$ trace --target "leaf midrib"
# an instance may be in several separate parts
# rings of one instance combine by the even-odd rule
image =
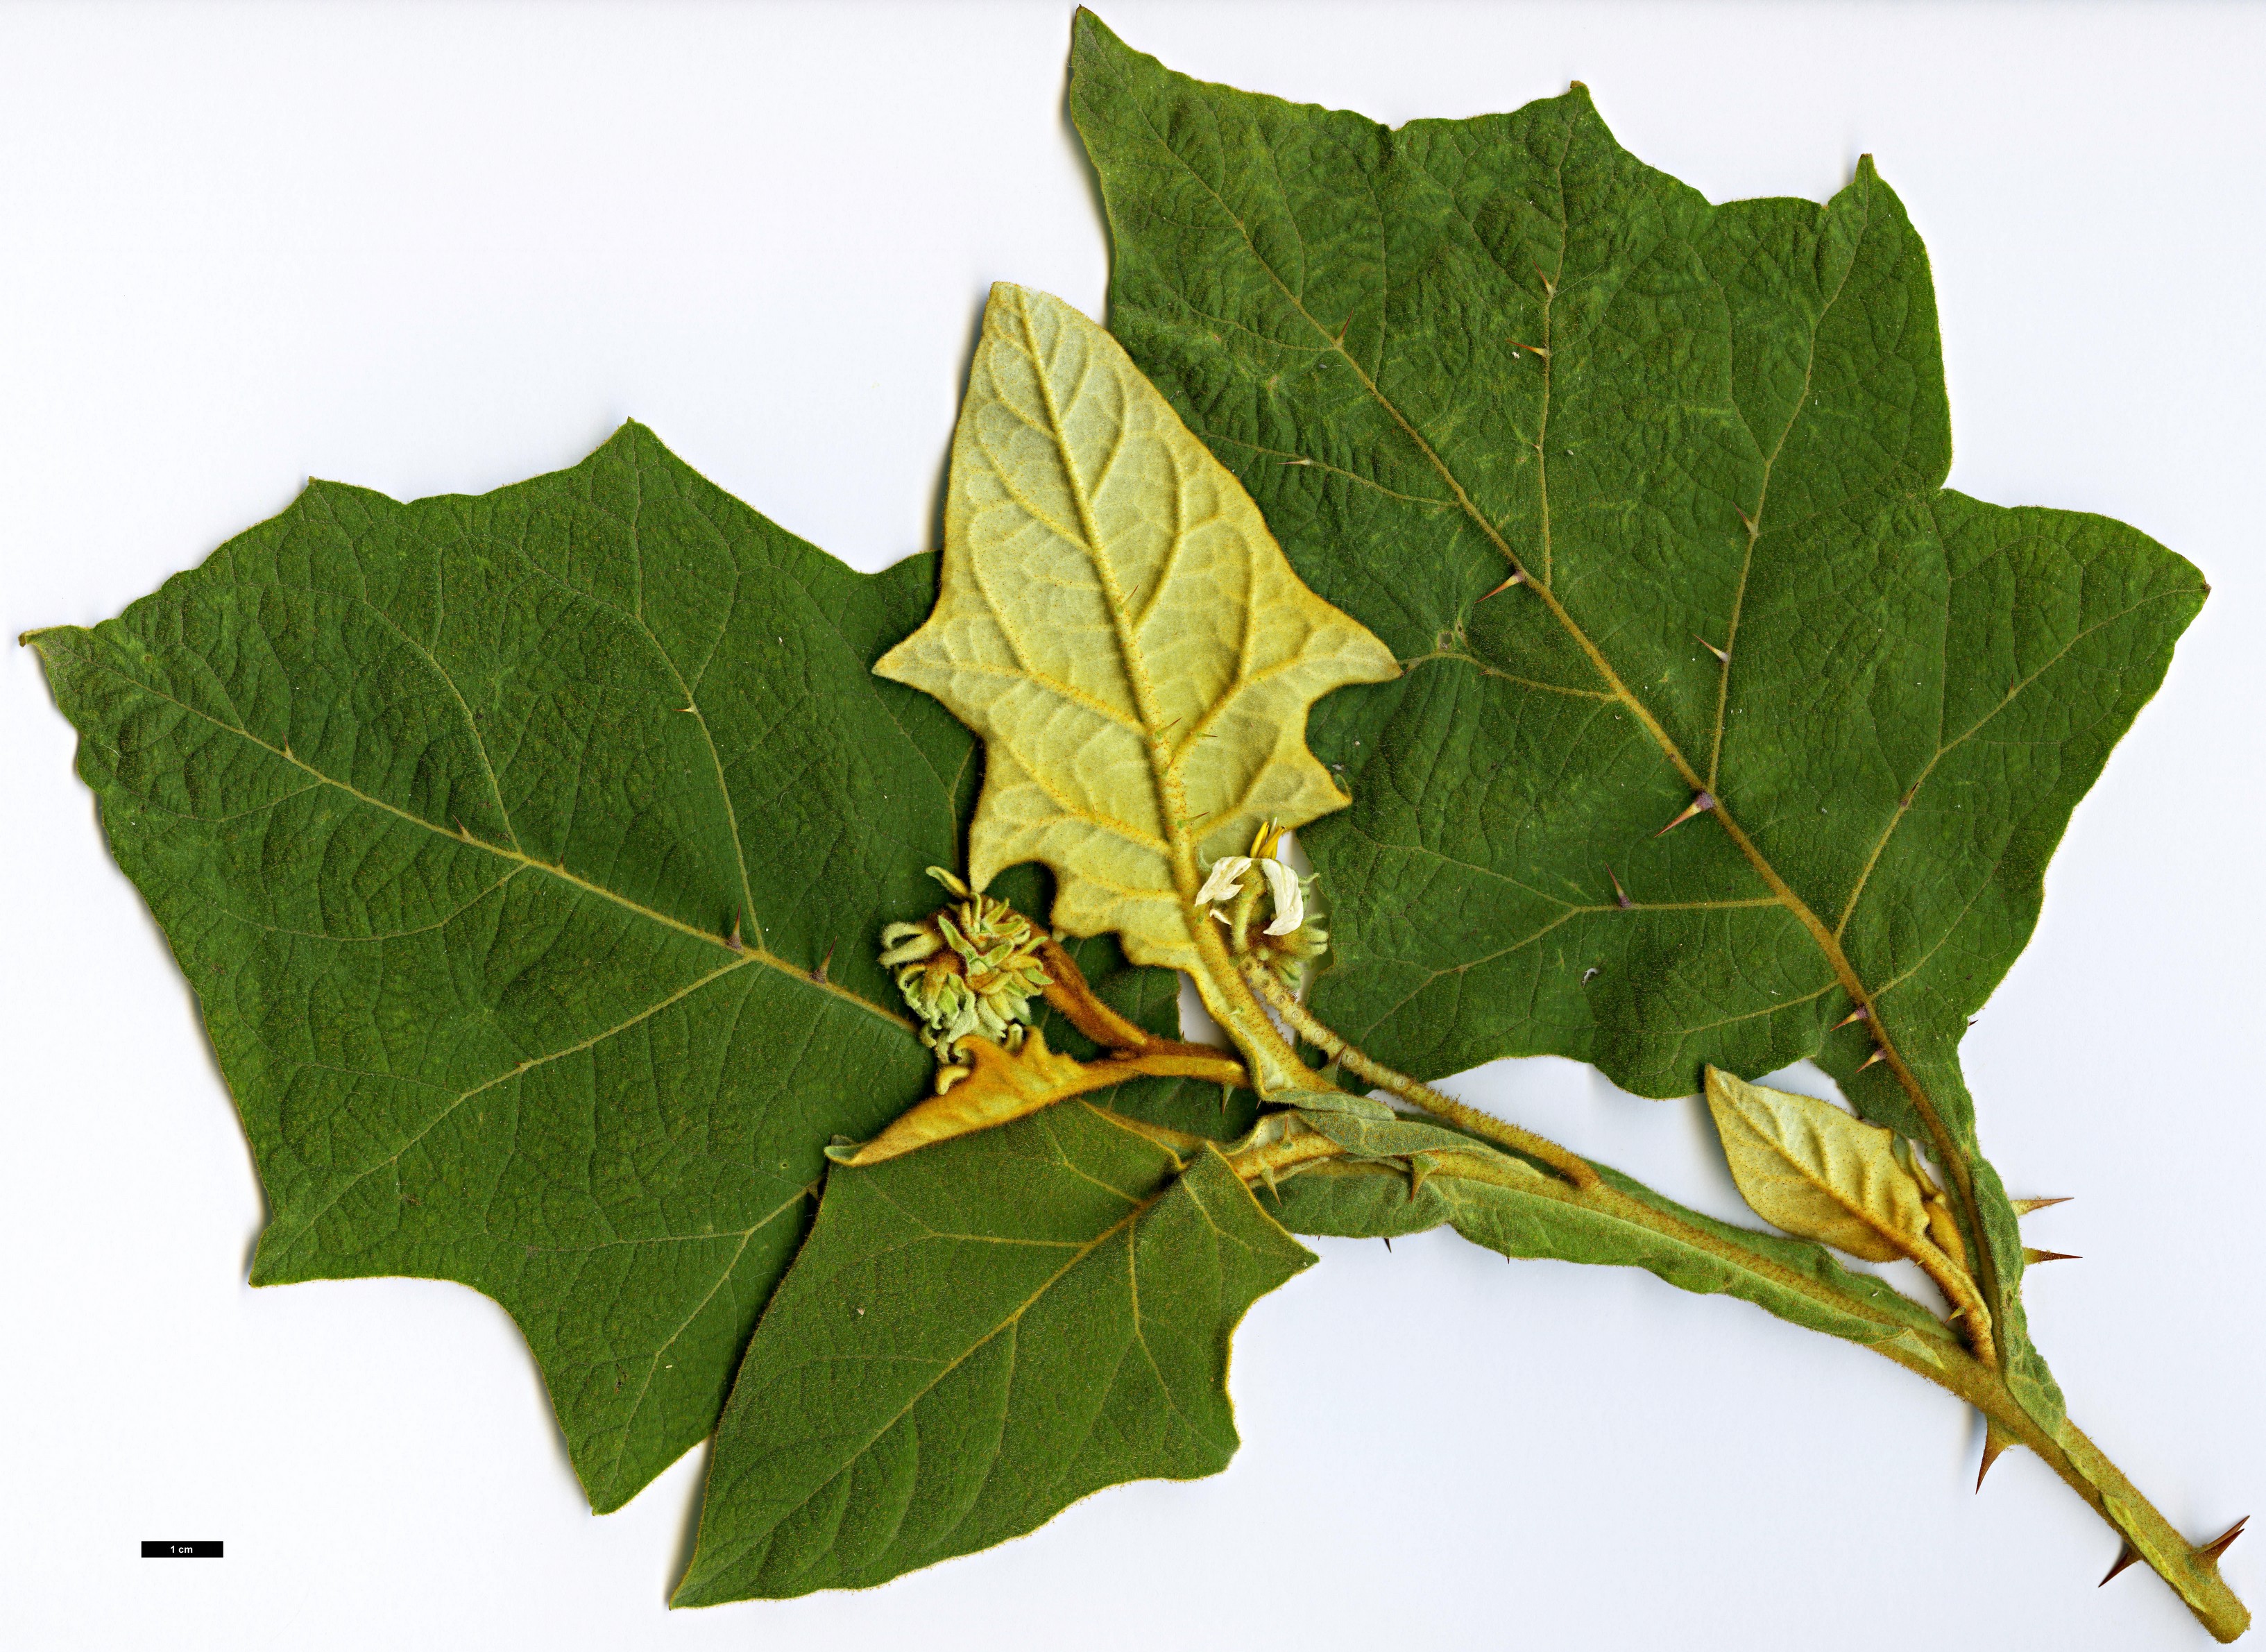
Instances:
[[[1077,513],[1082,542],[1107,608],[1155,791],[1163,846],[1183,908],[1191,905],[1196,889],[1195,850],[1183,821],[1186,804],[1175,771],[1164,749],[1156,706],[1156,691],[1145,669],[1129,606],[1105,556],[1101,535],[1085,481],[1079,471],[1027,302],[1018,294],[1012,304],[1039,397],[1049,420],[1049,434]],[[1121,428],[1108,463],[1113,464],[1127,436]],[[1159,570],[1159,593],[1170,569]],[[1173,554],[1176,555],[1181,536],[1174,534]]]
[[[1858,262],[1857,251],[1870,223],[1870,189],[1868,186],[1862,199],[1863,213],[1848,259],[1831,294],[1820,307],[1810,330],[1802,384],[1779,436],[1763,463],[1753,515],[1739,512],[1747,533],[1740,572],[1720,657],[1718,691],[1711,735],[1707,786],[1712,793],[1717,783],[1726,724],[1731,664],[1736,656],[1736,640],[1774,468],[1809,398],[1818,346],[1826,318],[1839,300]],[[1545,398],[1548,397],[1548,378],[1545,376]],[[1842,930],[1837,925],[1834,933],[1837,940]],[[1565,221],[1561,214],[1561,245]]]
[[[1836,933],[1826,927],[1736,822],[1720,796],[1709,811],[1780,903],[1802,925],[1854,1003],[1865,1009],[1867,1023],[1889,1068],[1928,1130],[1940,1159],[1950,1169],[1966,1216],[1979,1240],[1985,1232],[1970,1165],[1928,1093],[1882,1023],[1871,994],[1842,949]],[[1202,187],[1237,230],[1255,265],[1323,341],[1322,348],[1336,355],[1440,476],[1462,509],[1516,571],[1524,574],[1524,564],[1432,446],[1346,347],[1341,337],[1332,334],[1261,253],[1243,219],[1151,123],[1149,130],[1182,172]],[[1612,696],[1649,733],[1664,757],[1694,794],[1711,789],[1651,711],[1626,685],[1603,653],[1548,587],[1529,576],[1524,581],[1590,662]],[[1988,1243],[1977,1243],[1986,1298],[1995,1312],[2001,1301],[1995,1258]],[[1562,236],[1567,228],[1561,189],[1559,220]],[[1558,281],[1549,282],[1553,301]],[[1546,480],[1541,486],[1546,508]]]
[[[1753,1112],[1743,1104],[1737,1117],[1747,1133],[1769,1151],[1798,1183],[1887,1243],[1897,1255],[1906,1254],[1910,1234],[1888,1224],[1868,1206],[1829,1177],[1831,1173],[1799,1157],[1789,1131],[1778,1128],[1778,1121],[1765,1111],[1763,1116],[1771,1128],[1767,1130],[1757,1125]],[[1822,1161],[1830,1159],[1831,1149],[1819,1139],[1822,1133],[1802,1120],[1802,1127]],[[1869,1169],[1860,1158],[1858,1166],[1860,1177]],[[1862,1254],[1844,1245],[1840,1247],[1853,1254]]]
[[[733,845],[746,922],[753,932],[755,950],[764,952],[763,927],[756,908],[736,808],[719,749],[691,683],[645,618],[642,537],[639,526],[644,503],[644,467],[632,466],[633,503],[627,528],[634,581],[632,617],[637,626],[662,661],[686,701],[683,711],[693,716],[708,752]],[[735,578],[731,602],[735,603],[740,573],[734,557]],[[475,727],[473,735],[476,746],[485,747]],[[523,559],[532,567],[539,567],[531,557]]]
[[[882,1439],[957,1370],[998,1337],[1019,1326],[1023,1317],[1063,1280],[1121,1232],[1124,1232],[1172,1191],[1185,1173],[1169,1173],[1156,1191],[1137,1199],[1085,1173],[1080,1166],[1064,1160],[1063,1167],[1128,1201],[1128,1210],[1088,1240],[1069,1242],[1074,1254],[1031,1290],[1014,1308],[948,1361],[938,1367],[896,1410],[870,1432],[825,1479],[787,1507],[761,1532],[742,1543],[705,1568],[712,1575],[738,1565],[774,1535],[785,1520],[803,1508],[854,1464],[865,1458]],[[918,1244],[944,1239],[980,1243],[1032,1243],[980,1234],[956,1233],[933,1229],[881,1192],[881,1196],[921,1230]],[[1136,1137],[1177,1163],[1177,1155],[1108,1112],[1082,1100],[1078,1104],[1100,1120]],[[1140,1329],[1137,1294],[1134,1299],[1132,1340],[1147,1346]],[[973,1510],[975,1499],[959,1518],[962,1523]],[[998,1454],[995,1453],[986,1476],[998,1466]],[[1138,1268],[1129,1245],[1129,1266]],[[946,1531],[936,1541],[948,1540],[952,1531]],[[1108,1386],[1116,1386],[1114,1371]]]
[[[545,874],[588,895],[596,895],[640,917],[733,954],[736,961],[725,970],[752,962],[780,971],[809,988],[831,995],[910,1032],[910,1021],[837,984],[815,979],[812,973],[758,945],[734,947],[729,941],[573,873],[562,864],[545,861],[474,836],[465,828],[451,833],[422,817],[319,771],[287,748],[274,746],[246,729],[216,717],[106,662],[61,646],[52,640],[67,627],[26,633],[24,641],[43,651],[52,647],[87,669],[106,673],[266,752],[356,800],[454,843],[481,850],[519,868]]]

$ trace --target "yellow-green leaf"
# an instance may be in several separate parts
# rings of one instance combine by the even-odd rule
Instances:
[[[1333,688],[1396,676],[1393,656],[1367,629],[1312,592],[1290,567],[1241,484],[1196,440],[1107,333],[1057,298],[1004,283],[993,288],[953,446],[939,598],[928,623],[881,659],[877,672],[937,696],[986,742],[986,779],[969,839],[969,878],[979,888],[1006,866],[1036,859],[1056,874],[1056,925],[1081,936],[1115,930],[1135,962],[1188,969],[1232,1034],[1244,1016],[1224,949],[1194,901],[1207,859],[1245,850],[1262,821],[1299,826],[1348,800],[1305,742],[1308,708]],[[1262,1089],[1292,1075],[1261,1071]]]
[[[1711,1065],[1707,1071],[1707,1095],[1739,1191],[1758,1215],[1790,1234],[1816,1240],[1876,1262],[1904,1258],[1930,1248],[1925,1191],[1914,1174],[1897,1160],[1893,1135],[1819,1099],[1760,1086]]]

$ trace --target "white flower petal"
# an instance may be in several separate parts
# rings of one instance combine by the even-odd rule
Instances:
[[[1297,878],[1290,867],[1279,860],[1269,859],[1256,862],[1273,894],[1276,915],[1263,932],[1272,936],[1285,935],[1296,931],[1304,921],[1303,891]]]
[[[1254,864],[1248,856],[1227,856],[1215,864],[1195,898],[1198,906],[1232,898],[1240,893],[1239,876]]]

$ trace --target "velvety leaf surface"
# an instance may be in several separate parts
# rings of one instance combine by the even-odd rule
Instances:
[[[1010,864],[1042,861],[1059,881],[1052,922],[1078,936],[1113,932],[1133,961],[1193,971],[1215,1015],[1232,1027],[1237,1011],[1213,987],[1234,973],[1195,900],[1205,859],[1244,848],[1268,818],[1295,828],[1345,801],[1305,742],[1307,708],[1333,688],[1398,675],[1384,645],[1300,582],[1239,484],[1190,434],[1107,333],[1056,297],[1003,282],[992,289],[954,441],[937,609],[920,629],[881,660],[878,673],[936,695],[985,741],[984,786],[969,836],[969,879],[979,888]]]
[[[1897,1160],[1890,1134],[1818,1099],[1754,1085],[1717,1069],[1709,1070],[1705,1092],[1735,1181],[1750,1207],[1776,1227],[1869,1260],[1883,1262],[1909,1255],[1927,1239],[1925,1190],[1915,1175]]]
[[[693,1605],[866,1585],[1028,1531],[1081,1496],[1135,1478],[1197,1478],[1224,1468],[1238,1443],[1224,1385],[1231,1334],[1249,1305],[1315,1260],[1262,1211],[1215,1148],[1201,1147],[1184,1173],[1172,1151],[1076,1100],[1007,1126],[953,1140],[870,1168],[834,1171],[814,1232],[757,1331],[719,1429],[696,1553],[674,1604]]]
[[[1099,172],[1115,238],[1110,325],[1193,428],[1246,482],[1301,574],[1385,637],[1408,670],[1400,683],[1339,696],[1316,718],[1315,749],[1355,786],[1356,806],[1303,835],[1333,910],[1336,963],[1314,994],[1321,1019],[1392,1064],[1437,1075],[1508,1055],[1553,1053],[1590,1060],[1641,1094],[1691,1093],[1706,1063],[1751,1075],[1815,1055],[1867,1115],[1932,1144],[1951,1173],[1963,1224],[1985,1231],[1985,1280],[2025,1406],[2050,1424],[2059,1400],[2019,1329],[2020,1240],[1997,1177],[1979,1155],[1956,1043],[2033,929],[2044,864],[2074,805],[2160,678],[2205,590],[2194,567],[2127,526],[2074,513],[1996,508],[1943,489],[1950,436],[1930,272],[1920,240],[1868,159],[1833,201],[1709,202],[1619,148],[1581,87],[1508,114],[1400,127],[1194,82],[1129,49],[1082,13],[1073,57],[1072,110]],[[1656,837],[1704,793],[1714,807]]]
[[[255,1283],[397,1273],[461,1281],[501,1301],[529,1337],[593,1505],[615,1508],[711,1429],[754,1320],[805,1230],[831,1134],[866,1137],[925,1092],[932,1069],[874,954],[879,925],[936,903],[925,865],[952,865],[977,766],[973,741],[925,698],[871,676],[870,662],[919,622],[933,595],[931,559],[860,576],[705,483],[633,425],[576,468],[479,497],[396,501],[326,482],[107,624],[34,635],[117,857],[148,900],[194,987],[254,1151],[271,1213],[252,1267]],[[1096,947],[1102,990],[1151,1023],[1166,1012],[1173,981]],[[1190,1115],[1216,1121],[1216,1089]]]

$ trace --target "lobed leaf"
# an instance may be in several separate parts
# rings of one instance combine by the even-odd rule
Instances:
[[[836,1171],[812,1235],[756,1334],[720,1426],[694,1558],[672,1604],[690,1606],[866,1585],[1027,1532],[1092,1491],[1135,1478],[1197,1478],[1223,1469],[1239,1444],[1224,1386],[1230,1336],[1248,1305],[1316,1260],[1263,1213],[1216,1148],[1203,1144],[1185,1168],[1169,1148],[1095,1108],[1075,1102],[864,1169]]]
[[[2032,931],[2045,862],[2075,803],[2159,681],[2205,588],[2191,566],[2129,527],[2067,512],[2001,509],[1943,489],[1950,437],[1931,280],[1922,244],[1868,158],[1833,201],[1710,203],[1619,149],[1581,88],[1505,114],[1399,128],[1192,81],[1133,51],[1082,12],[1073,56],[1072,111],[1099,173],[1114,235],[1110,325],[1188,422],[1245,481],[1304,577],[1372,625],[1402,659],[1405,678],[1323,707],[1315,747],[1355,786],[1355,807],[1302,835],[1332,903],[1336,961],[1314,992],[1321,1019],[1393,1065],[1435,1076],[1515,1054],[1569,1055],[1645,1095],[1690,1093],[1705,1064],[1751,1074],[1816,1056],[1865,1116],[1928,1143],[1948,1173],[2018,1394],[2049,1429],[2061,1401],[2021,1329],[2014,1216],[1978,1144],[1955,1048],[1966,1024]]]
[[[120,863],[143,892],[190,982],[245,1125],[270,1210],[252,1269],[254,1283],[395,1274],[456,1280],[495,1297],[528,1336],[593,1507],[616,1508],[712,1428],[755,1319],[803,1234],[833,1134],[867,1137],[926,1092],[932,1070],[874,954],[880,925],[934,904],[925,865],[954,863],[977,764],[971,738],[927,698],[871,676],[870,663],[917,623],[932,598],[932,559],[860,576],[705,482],[634,424],[577,467],[481,496],[401,503],[326,482],[109,623],[33,634]],[[1175,981],[1087,942],[1100,991],[1150,1025],[1172,1013]],[[1232,1134],[1217,1095],[1150,1079],[1111,1098],[1168,1122]]]
[[[1305,744],[1307,707],[1334,687],[1397,675],[1385,647],[1297,580],[1240,485],[1194,437],[1107,334],[1055,297],[1003,283],[993,288],[953,446],[939,594],[933,615],[874,669],[942,699],[985,743],[985,781],[969,837],[969,880],[979,888],[1015,862],[1042,861],[1058,880],[1053,923],[1078,936],[1114,932],[1134,962],[1191,970],[1208,995],[1232,966],[1201,956],[1218,945],[1195,902],[1205,859],[1245,848],[1261,821],[1299,826],[1346,800]]]

